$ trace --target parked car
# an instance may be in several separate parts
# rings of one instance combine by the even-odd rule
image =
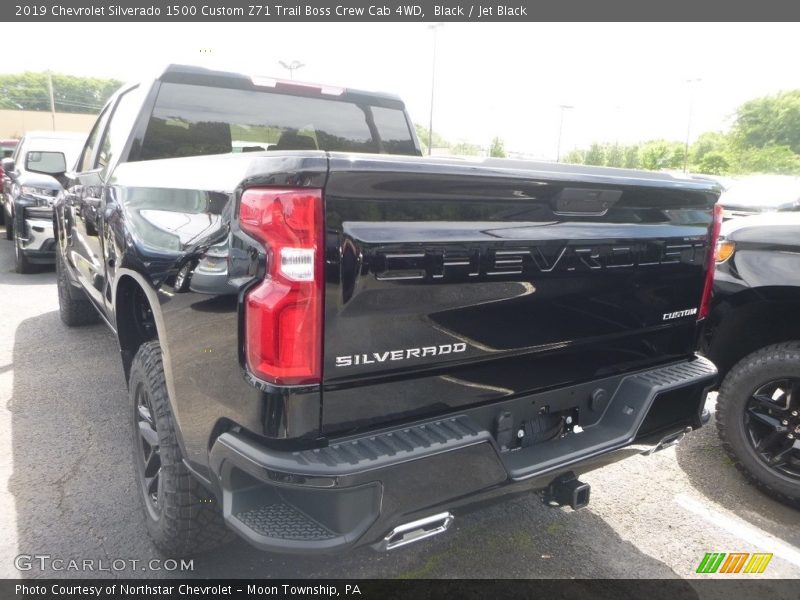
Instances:
[[[130,397],[129,412],[138,490],[150,535],[161,549],[173,556],[208,550],[234,531],[260,549],[282,552],[329,552],[367,544],[390,550],[445,531],[467,505],[536,490],[550,502],[579,508],[589,503],[590,489],[578,475],[621,458],[669,446],[703,423],[704,394],[717,373],[712,363],[693,352],[711,289],[718,189],[714,184],[655,173],[507,160],[466,161],[424,157],[402,101],[393,96],[172,65],[155,80],[121,88],[103,110],[56,207],[58,292],[61,319],[71,327],[102,318],[116,332]],[[232,142],[244,136],[265,151],[236,152]]]
[[[800,356],[800,213],[771,214],[730,220],[724,223],[718,245],[716,277],[711,311],[703,337],[704,352],[719,368],[721,380],[717,402],[717,428],[725,448],[738,468],[752,481],[769,494],[800,505]]]
[[[756,215],[767,212],[800,211],[800,177],[777,175],[752,175],[727,179],[719,201],[724,210],[724,219]]]
[[[11,158],[18,144],[18,140],[14,139],[0,139],[0,161],[5,158]],[[2,205],[3,201],[3,184],[5,177],[4,170],[0,162],[0,224],[5,224],[5,212]]]
[[[0,139],[0,159],[7,158],[12,156],[20,140],[14,139]]]
[[[6,225],[6,237],[15,242],[15,270],[20,273],[29,273],[35,264],[53,264],[55,256],[52,211],[53,200],[62,189],[65,172],[74,165],[86,139],[86,134],[61,132],[30,132],[23,137],[12,158],[3,158],[2,163],[5,172],[3,209]]]

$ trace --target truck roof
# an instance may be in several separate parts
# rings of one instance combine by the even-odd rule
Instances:
[[[324,96],[352,102],[360,102],[389,108],[404,109],[404,103],[399,96],[387,93],[359,90],[271,77],[254,76],[242,73],[216,70],[191,65],[169,64],[156,79],[162,81],[243,89],[262,90],[266,88],[272,88],[285,93],[308,96]]]

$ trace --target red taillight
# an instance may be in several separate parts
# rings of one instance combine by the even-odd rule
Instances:
[[[239,215],[241,229],[263,243],[266,252],[267,268],[264,280],[248,292],[245,298],[245,353],[248,367],[253,374],[266,381],[278,384],[300,384],[317,383],[321,380],[323,261],[323,210],[321,189],[253,188],[242,193]]]
[[[715,259],[716,247],[720,232],[723,214],[723,209],[721,205],[717,204],[713,210],[713,221],[711,225],[711,238],[709,241],[710,246],[707,254],[705,282],[698,316],[698,320],[706,318],[709,314],[715,269]]]

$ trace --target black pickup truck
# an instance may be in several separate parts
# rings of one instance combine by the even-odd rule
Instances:
[[[173,66],[154,80],[120,89],[100,115],[65,192],[56,202],[57,272],[61,317],[70,326],[102,318],[116,333],[129,389],[134,458],[149,530],[159,548],[175,555],[208,549],[234,531],[261,549],[283,552],[326,552],[369,543],[388,550],[443,532],[464,507],[517,492],[539,491],[548,501],[577,508],[589,502],[589,488],[578,475],[621,458],[666,447],[702,424],[705,393],[717,374],[712,362],[693,353],[712,285],[714,240],[720,219],[715,184],[661,174],[517,161],[424,158],[402,102],[393,96]]]
[[[771,213],[729,220],[723,224],[717,249],[717,267],[709,318],[705,320],[702,350],[718,367],[721,382],[716,408],[718,433],[734,463],[746,477],[772,496],[800,507],[800,213]],[[757,205],[769,191],[767,187],[762,194],[755,192],[751,202]]]

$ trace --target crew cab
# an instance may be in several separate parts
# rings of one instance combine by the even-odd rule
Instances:
[[[139,488],[149,532],[159,548],[176,556],[209,549],[234,531],[258,548],[279,552],[329,552],[366,544],[389,550],[443,532],[466,506],[523,491],[537,491],[549,502],[581,508],[591,495],[580,474],[621,458],[666,447],[702,424],[705,394],[717,369],[693,351],[711,290],[719,189],[712,183],[653,173],[521,161],[424,158],[403,103],[396,96],[171,65],[155,79],[122,88],[103,109],[56,208],[57,274],[61,318],[70,327],[102,318],[116,334],[130,397],[131,434]]]

